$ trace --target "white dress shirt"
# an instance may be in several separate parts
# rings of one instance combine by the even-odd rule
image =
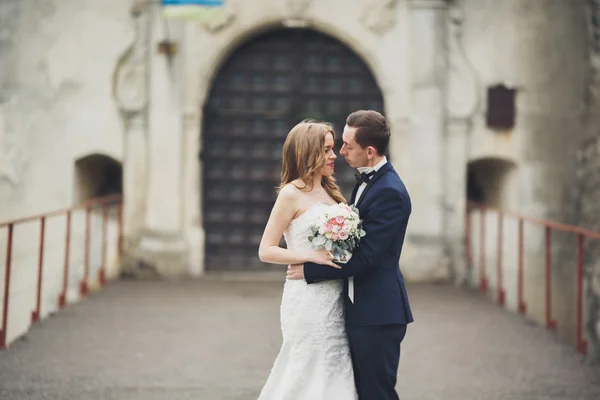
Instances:
[[[358,167],[359,174],[365,173],[367,174],[373,171],[377,172],[379,169],[387,163],[387,158],[384,156],[382,160],[377,164],[373,167]],[[352,303],[354,303],[354,280],[352,276],[348,278],[348,295]],[[363,192],[367,185],[364,181],[359,187],[356,194],[354,204],[355,205],[357,204]],[[370,179],[373,177],[371,175]]]
[[[387,163],[387,158],[384,156],[383,158],[378,164],[373,167],[359,167],[357,168],[360,174],[365,173],[367,174],[373,171],[377,171]],[[358,202],[363,192],[367,185],[364,181],[359,187],[357,191],[354,204],[356,205]]]

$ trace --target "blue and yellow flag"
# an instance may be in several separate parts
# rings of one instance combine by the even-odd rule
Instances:
[[[219,16],[223,12],[225,0],[162,0],[163,10],[163,14],[166,18],[181,19],[185,19],[197,21],[208,21]]]

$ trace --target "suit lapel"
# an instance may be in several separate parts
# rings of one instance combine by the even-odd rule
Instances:
[[[365,198],[367,194],[367,193],[376,181],[387,172],[392,169],[392,166],[389,161],[383,165],[373,176],[367,185],[362,193],[360,198],[356,206],[358,207],[362,203]]]
[[[351,195],[351,197],[349,205],[353,205],[354,204],[357,192],[360,185],[358,184],[356,184]]]

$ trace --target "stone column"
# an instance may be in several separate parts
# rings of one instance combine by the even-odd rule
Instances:
[[[193,276],[200,276],[204,274],[205,236],[203,225],[201,209],[202,209],[201,198],[201,167],[199,158],[200,150],[200,123],[202,116],[197,105],[197,107],[185,113],[183,127],[185,145],[184,160],[184,175],[185,227],[187,242],[189,247],[188,262],[188,272]]]
[[[183,71],[183,78],[186,83],[182,88],[182,102],[184,109],[183,121],[184,159],[184,227],[188,248],[188,271],[190,275],[196,277],[204,274],[205,250],[205,234],[202,217],[202,163],[199,157],[201,149],[202,122],[203,116],[202,110],[210,89],[212,73],[203,62],[206,58],[205,50],[200,45],[206,32],[213,33],[227,27],[235,18],[234,10],[228,1],[228,10],[223,15],[227,18],[211,20],[209,25],[199,26],[195,24],[186,24],[182,45]]]
[[[134,247],[138,244],[140,236],[140,231],[143,225],[146,207],[147,167],[147,146],[146,125],[144,115],[139,113],[126,122],[126,133],[124,137],[124,157],[123,180],[123,195],[124,201],[123,220],[124,249]]]
[[[147,115],[148,97],[147,90],[148,70],[147,66],[148,36],[148,7],[135,3],[131,11],[134,26],[134,34],[132,44],[124,53],[116,67],[114,97],[124,122],[123,183],[124,206],[123,215],[124,230],[123,228],[125,255],[129,256],[129,251],[137,245],[144,222],[146,206],[147,175],[148,171],[147,158],[148,145],[147,140]],[[125,269],[130,261],[123,261]]]
[[[465,232],[467,175],[470,137],[473,117],[479,104],[479,96],[477,76],[474,69],[469,62],[463,50],[461,39],[461,29],[463,18],[462,11],[457,7],[453,6],[449,11],[447,22],[448,26],[448,46],[449,50],[448,89],[446,105],[447,122],[445,142],[445,152],[444,159],[446,176],[444,180],[444,208],[445,212],[444,233],[451,264],[451,272],[456,283],[462,284],[467,283],[470,277],[470,272],[465,255]]]
[[[160,275],[171,276],[187,275],[187,246],[185,242],[182,219],[183,215],[183,141],[181,117],[181,103],[176,78],[174,63],[167,55],[157,52],[158,42],[168,37],[164,31],[165,25],[161,22],[160,7],[152,6],[152,27],[151,31],[149,65],[149,84],[150,102],[148,110],[148,181],[145,218],[142,238],[137,252],[138,257],[154,268]]]
[[[446,166],[443,162],[446,85],[447,52],[445,40],[447,2],[442,0],[408,0],[409,24],[408,36],[411,77],[410,127],[404,156],[408,169],[405,180],[411,195],[413,205],[410,225],[407,240],[413,254],[403,266],[408,274],[418,279],[445,279],[448,275],[443,229],[444,225],[443,193]]]

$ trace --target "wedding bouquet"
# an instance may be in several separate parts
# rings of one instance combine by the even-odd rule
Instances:
[[[308,238],[315,249],[325,248],[339,262],[346,262],[351,256],[354,250],[358,246],[360,239],[366,235],[361,221],[359,217],[359,211],[354,205],[350,206],[343,203],[339,203],[326,208],[322,214],[318,215],[316,221],[311,227],[312,234]]]

